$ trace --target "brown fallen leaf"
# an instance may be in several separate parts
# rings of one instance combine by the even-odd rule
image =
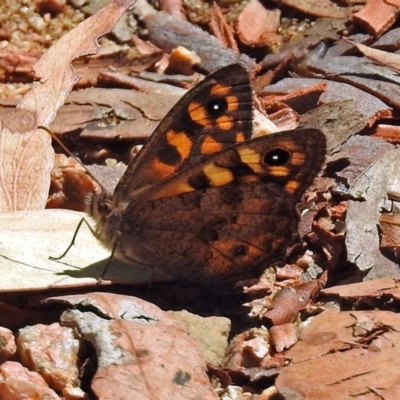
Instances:
[[[110,281],[127,284],[137,284],[160,280],[165,281],[165,276],[160,279],[153,273],[153,269],[137,265],[133,266],[114,261],[110,264],[104,277],[104,272],[111,253],[103,247],[93,235],[86,224],[82,224],[77,237],[76,243],[61,261],[54,261],[48,258],[60,256],[71,243],[71,239],[78,225],[86,215],[82,213],[69,210],[50,209],[52,210],[42,210],[0,214],[0,277],[0,292],[10,292],[30,290],[40,290],[52,288],[88,286],[99,285],[109,285]]]
[[[26,94],[19,104],[16,110],[3,119],[0,126],[2,139],[1,162],[2,185],[0,187],[0,212],[42,209],[46,201],[50,183],[50,172],[53,165],[54,155],[49,134],[38,127],[47,126],[52,122],[58,109],[64,102],[73,85],[78,79],[70,64],[72,60],[82,55],[97,52],[98,46],[96,39],[109,31],[115,24],[133,0],[119,0],[109,4],[92,17],[84,21],[74,29],[64,36],[43,55],[34,65],[35,74],[38,80],[33,83],[31,91]]]
[[[384,51],[376,49],[348,40],[344,39],[346,41],[356,47],[362,54],[381,65],[386,66],[400,73],[400,54],[391,53]]]

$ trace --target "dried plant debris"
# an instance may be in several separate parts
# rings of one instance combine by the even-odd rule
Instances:
[[[399,325],[400,321],[397,314],[387,311],[364,311],[342,312],[328,310],[313,319],[312,323],[304,329],[300,336],[299,343],[285,354],[291,361],[289,366],[283,367],[276,381],[278,392],[285,396],[291,396],[295,393],[300,393],[305,399],[337,399],[340,392],[340,398],[349,398],[360,395],[374,398],[378,392],[384,399],[387,393],[392,391],[397,382],[398,372],[395,366],[398,355]]]
[[[4,212],[0,216],[0,398],[9,398],[19,391],[30,398],[72,399],[107,398],[163,398],[210,399],[297,397],[308,399],[367,398],[397,398],[397,334],[400,214],[399,201],[399,95],[400,3],[396,0],[346,1],[290,1],[276,2],[221,0],[212,4],[202,0],[138,1],[124,13],[131,1],[117,0],[103,7],[99,2],[43,0],[26,6],[25,24],[16,24],[16,6],[0,4],[0,118],[2,126],[0,205]],[[234,294],[181,282],[168,282],[171,278],[150,265],[109,261],[113,249],[104,249],[93,235],[91,221],[82,222],[87,195],[98,190],[98,184],[78,161],[54,152],[48,132],[37,127],[46,124],[85,164],[96,163],[89,169],[111,193],[136,152],[179,99],[213,70],[238,61],[248,69],[254,92],[254,136],[269,135],[281,130],[305,128],[321,129],[327,140],[326,163],[297,206],[301,216],[298,231],[293,233],[296,243],[276,265],[268,265],[258,282],[239,282]],[[206,318],[185,312],[165,313],[155,306],[131,295],[136,293],[167,310],[187,309],[214,317]],[[76,240],[63,260],[48,259],[63,254],[76,232]],[[86,293],[106,286],[110,293]],[[57,297],[61,290],[79,295]],[[118,295],[110,291],[126,291],[130,296]],[[312,149],[320,157],[321,147]],[[40,293],[42,301],[31,301]]]
[[[384,154],[380,159],[376,161],[361,174],[354,183],[351,188],[350,194],[352,198],[349,202],[346,221],[347,232],[346,239],[346,245],[349,260],[355,264],[362,271],[368,271],[368,279],[380,277],[398,277],[400,274],[397,261],[392,261],[381,253],[379,245],[380,239],[380,234],[378,226],[379,219],[382,209],[391,209],[391,204],[387,197],[387,193],[391,191],[396,191],[400,184],[397,173],[399,166],[400,159],[398,150],[392,150]]]

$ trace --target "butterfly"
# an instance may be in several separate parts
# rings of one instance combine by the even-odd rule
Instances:
[[[124,174],[112,195],[103,189],[88,200],[88,212],[96,222],[95,235],[108,247],[113,249],[115,258],[160,270],[174,279],[208,285],[225,285],[259,277],[264,270],[284,257],[286,248],[292,244],[299,220],[296,204],[321,168],[325,155],[325,137],[319,130],[311,129],[289,131],[252,138],[253,98],[249,75],[244,66],[238,63],[219,68],[181,98],[159,125]]]

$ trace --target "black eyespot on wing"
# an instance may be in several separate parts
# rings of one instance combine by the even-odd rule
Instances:
[[[226,98],[223,97],[221,98],[214,99],[209,101],[207,105],[207,111],[210,116],[215,117],[225,114],[228,108],[228,104]]]
[[[248,246],[244,245],[236,245],[232,250],[232,255],[233,257],[242,256],[246,255],[248,252]]]
[[[290,159],[290,152],[285,149],[280,148],[276,148],[269,151],[264,154],[263,159],[264,164],[268,165],[269,166],[282,166],[286,164],[287,164]]]

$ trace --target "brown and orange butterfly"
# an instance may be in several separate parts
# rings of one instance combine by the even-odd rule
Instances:
[[[102,191],[90,198],[88,211],[96,221],[96,236],[105,244],[114,250],[114,257],[162,271],[175,279],[204,284],[223,285],[259,276],[266,267],[282,259],[296,231],[299,218],[296,206],[302,194],[321,168],[325,155],[325,137],[320,131],[311,129],[288,131],[251,139],[252,129],[252,91],[248,74],[241,64],[233,64],[212,73],[182,98],[163,120],[122,177],[113,194]]]

